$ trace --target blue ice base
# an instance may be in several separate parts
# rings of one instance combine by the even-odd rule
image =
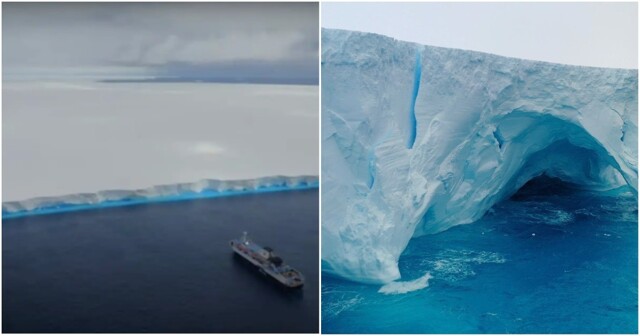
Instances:
[[[199,199],[214,198],[255,194],[274,192],[293,191],[315,189],[319,189],[319,181],[310,183],[303,183],[293,186],[282,185],[272,186],[261,186],[256,189],[228,190],[221,191],[209,189],[206,189],[201,192],[185,192],[180,194],[164,196],[131,198],[126,198],[119,200],[109,201],[93,204],[74,204],[64,203],[54,206],[38,208],[31,210],[9,211],[2,210],[2,220],[29,216],[50,214],[94,209],[126,206],[155,203],[183,201]]]

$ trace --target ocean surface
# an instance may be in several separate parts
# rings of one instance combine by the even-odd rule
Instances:
[[[638,223],[637,200],[629,188],[605,192],[590,192],[577,190],[569,185],[546,179],[532,181],[510,199],[496,205],[480,220],[471,224],[457,226],[441,233],[412,239],[399,261],[402,279],[386,286],[363,285],[323,274],[322,293],[322,333],[638,333]]]
[[[90,210],[3,220],[3,307],[3,332],[131,332],[182,332],[201,333],[224,332],[318,332],[319,283],[318,278],[318,190],[292,191]],[[231,252],[227,241],[240,235],[245,230],[255,242],[271,247],[289,264],[306,275],[306,283],[302,290],[285,290]]]

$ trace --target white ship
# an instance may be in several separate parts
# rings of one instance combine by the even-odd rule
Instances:
[[[270,247],[263,247],[255,243],[249,239],[245,231],[240,239],[234,239],[230,241],[230,245],[233,251],[259,268],[265,274],[270,276],[283,285],[290,288],[298,288],[303,286],[304,282],[304,277],[300,272],[285,264],[281,258],[276,255]]]

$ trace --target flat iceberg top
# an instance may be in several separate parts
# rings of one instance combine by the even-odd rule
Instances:
[[[198,83],[101,83],[88,80],[76,80],[68,82],[3,81],[3,201],[14,201],[43,196],[54,196],[110,189],[137,189],[160,184],[169,184],[208,178],[227,180],[252,179],[264,176],[318,175],[319,153],[318,86],[234,84]]]
[[[376,283],[388,283],[401,277],[396,263],[411,237],[439,232],[456,225],[470,223],[480,218],[491,206],[513,194],[530,179],[543,174],[577,184],[582,188],[604,190],[627,185],[637,192],[637,70],[613,69],[565,65],[511,58],[477,52],[419,45],[374,34],[325,29],[322,33],[322,248],[323,270],[357,281]]]

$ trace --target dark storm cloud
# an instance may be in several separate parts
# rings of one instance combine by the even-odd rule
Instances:
[[[5,70],[10,72],[47,70],[63,72],[73,68],[75,72],[90,71],[103,72],[107,69],[130,69],[154,75],[162,74],[181,75],[175,73],[181,67],[190,71],[218,71],[227,75],[248,76],[248,70],[266,74],[278,70],[277,76],[290,77],[317,76],[318,50],[318,3],[4,3],[3,8],[3,63]]]

